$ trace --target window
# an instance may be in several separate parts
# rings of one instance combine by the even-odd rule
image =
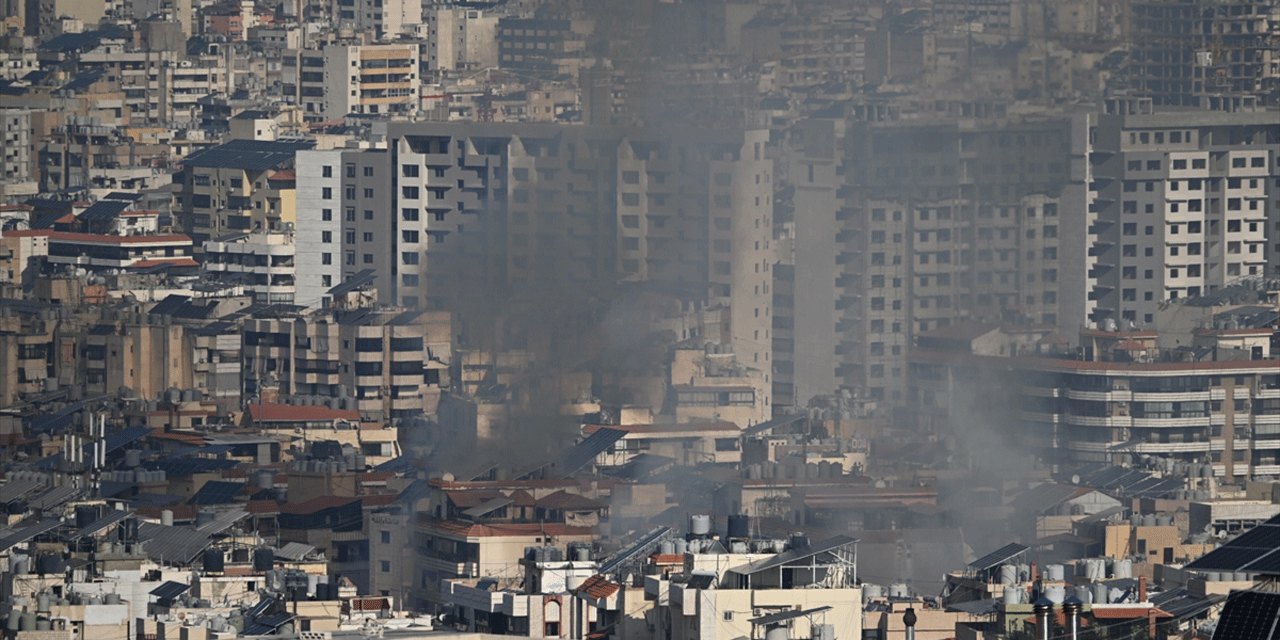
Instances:
[[[381,538],[381,542],[384,544],[391,544],[391,532],[385,530],[380,532]]]
[[[332,243],[332,231],[321,231],[321,239],[322,243]]]
[[[405,177],[418,177],[420,169],[418,165],[406,164],[402,168],[402,175]],[[367,167],[366,169],[371,169],[371,167]]]
[[[332,265],[332,253],[321,253],[321,260],[323,265]]]
[[[322,177],[327,178],[333,178],[333,167],[328,165],[322,167]]]
[[[371,166],[364,166],[363,169],[363,175],[366,177],[374,177],[374,168]]]
[[[322,191],[321,196],[322,199],[329,200],[333,199],[332,188],[328,187],[323,187],[321,191]]]
[[[420,191],[418,187],[414,186],[403,186],[402,189],[402,194],[405,199],[419,199],[419,195]]]
[[[419,232],[415,230],[402,230],[402,238],[404,242],[409,243],[415,243],[419,242]]]
[[[406,221],[419,221],[419,211],[414,208],[402,208],[402,219]]]
[[[333,215],[332,209],[322,209],[321,216],[323,221],[332,221]]]
[[[363,188],[363,197],[368,198],[374,198],[374,189],[370,188]]]
[[[389,573],[391,570],[391,561],[382,560],[380,564],[381,568],[381,572],[385,573]]]
[[[415,265],[419,264],[419,256],[417,252],[402,252],[402,264],[409,265]]]
[[[635,215],[624,215],[622,218],[622,223],[624,228],[630,228],[632,229],[639,228],[639,216]]]

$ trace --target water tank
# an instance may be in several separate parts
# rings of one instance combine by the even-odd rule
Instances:
[[[1088,585],[1077,585],[1074,589],[1074,596],[1082,602],[1087,604],[1092,602],[1093,594]]]
[[[1018,583],[1017,567],[1014,565],[1006,564],[1000,566],[1000,584],[1010,585]]]
[[[275,474],[271,471],[259,471],[256,477],[258,479],[256,484],[258,488],[271,489],[275,487]]]
[[[792,549],[804,549],[809,547],[810,543],[808,534],[801,532],[792,533],[789,539],[789,547]]]
[[[216,515],[211,511],[205,510],[201,510],[197,512],[196,526],[199,527],[210,523],[214,521]]]
[[[8,616],[6,624],[6,629],[10,631],[17,631],[20,627],[20,622],[22,614],[21,610],[15,608],[10,610]]]
[[[1167,515],[1160,515],[1156,517],[1156,526],[1170,526],[1172,523],[1172,518]]]
[[[727,534],[727,538],[745,539],[750,537],[750,518],[745,515],[728,515]]]
[[[51,622],[48,618],[44,617],[38,617],[36,621],[36,631],[49,631],[52,629]]]
[[[98,519],[98,510],[96,506],[77,506],[75,509],[75,525],[77,529],[84,529]]]
[[[161,524],[167,526],[172,526],[174,521],[174,515],[173,511],[169,510],[161,510]]]
[[[660,545],[659,553],[663,555],[671,555],[675,553],[675,545],[673,541],[663,541]]]
[[[25,631],[34,631],[36,627],[36,622],[37,618],[35,612],[24,612],[20,619],[20,630]]]
[[[789,640],[789,627],[784,625],[775,625],[767,628],[765,634],[765,640]]]
[[[910,598],[910,592],[908,586],[904,583],[894,583],[888,586],[888,596],[891,598]]]
[[[205,572],[224,572],[225,557],[221,549],[206,549],[203,554],[203,567]]]
[[[1023,591],[1021,588],[1014,586],[1005,586],[1003,593],[1003,602],[1007,605],[1012,605],[1021,604]]]
[[[313,574],[308,574],[307,579],[307,593],[314,595],[316,592],[318,583],[318,576]]]
[[[118,593],[113,592],[105,593],[104,600],[104,604],[109,605],[117,605],[121,604],[121,599]]]
[[[843,477],[844,473],[844,468],[842,462],[833,462],[831,468],[832,477],[837,477],[835,478]]]
[[[862,584],[864,603],[872,599],[879,599],[884,597],[884,590],[881,585],[873,584]]]
[[[1130,560],[1126,559],[1116,560],[1113,568],[1114,578],[1121,579],[1128,578],[1132,578],[1132,564]]]
[[[52,599],[50,595],[45,593],[42,593],[37,596],[37,612],[42,613],[48,613],[50,610]]]
[[[1108,604],[1108,589],[1107,585],[1101,582],[1095,582],[1093,585],[1093,604]]]
[[[1063,565],[1059,564],[1051,564],[1045,566],[1045,579],[1052,581],[1063,581],[1065,578],[1065,570]]]
[[[141,466],[141,451],[137,449],[128,449],[125,453],[125,466],[131,468]]]
[[[1143,515],[1134,513],[1136,514],[1131,515],[1129,521],[1132,526],[1142,526]]]
[[[832,477],[832,466],[830,461],[823,460],[818,463],[818,474],[820,478],[828,478]]]
[[[1152,514],[1144,514],[1142,518],[1142,526],[1147,527],[1156,526],[1156,517]]]
[[[729,543],[729,552],[735,554],[745,554],[749,552],[749,547],[747,541],[735,540]]]
[[[836,640],[834,624],[818,624],[812,626],[812,640]]]
[[[1060,585],[1051,585],[1045,588],[1045,596],[1047,599],[1055,604],[1060,604],[1064,601],[1066,596],[1065,587]]]
[[[1204,579],[1209,582],[1217,582],[1221,581],[1221,573],[1214,571],[1204,572]]]
[[[1200,478],[1210,478],[1214,477],[1214,470],[1212,465],[1208,464],[1203,464],[1200,469]]]
[[[1235,571],[1237,572],[1232,572],[1231,580],[1237,582],[1242,582],[1247,580],[1247,576],[1245,572]]]
[[[704,515],[693,515],[690,519],[690,530],[692,534],[700,536],[705,536],[710,534],[711,530],[711,520],[710,516]]]
[[[581,545],[577,547],[576,546],[573,560],[580,562],[589,562],[591,559],[591,550],[589,546]],[[675,551],[675,546],[673,543],[673,551]]]
[[[676,539],[674,542],[674,553],[680,555],[685,555],[688,551],[688,542],[683,539]]]

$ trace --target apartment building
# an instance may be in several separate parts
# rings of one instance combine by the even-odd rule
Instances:
[[[67,119],[67,124],[55,127],[49,134],[35,140],[41,187],[47,191],[75,187],[92,187],[119,177],[153,177],[153,169],[166,163],[170,147],[166,144],[141,142],[128,138],[118,127],[103,123],[98,117],[77,116]],[[111,100],[118,114],[126,108],[124,99]]]
[[[1245,351],[1240,359],[1214,359],[1214,355],[1237,357],[1214,349],[1159,349],[1155,331],[1110,331],[1082,328],[1083,360],[1073,354],[1063,357],[1033,347],[1017,353],[997,354],[970,341],[944,343],[922,333],[922,344],[910,354],[910,400],[913,411],[936,420],[934,427],[945,433],[949,420],[992,419],[1010,427],[1011,446],[1025,448],[1060,463],[1122,463],[1134,455],[1150,455],[1184,462],[1212,464],[1214,474],[1231,482],[1280,472],[1280,363],[1275,352]]]
[[[1161,305],[1168,300],[1201,295],[1246,278],[1274,277],[1280,271],[1280,230],[1274,227],[1280,191],[1274,162],[1280,153],[1280,126],[1273,112],[1156,111],[1149,100],[1110,100],[1104,112],[1091,117],[1088,150],[1089,190],[1088,313],[1091,321],[1129,321],[1151,326]]]
[[[42,229],[4,231],[5,238],[43,237],[47,239],[47,256],[39,256],[45,261],[44,270],[48,273],[64,269],[84,269],[94,273],[131,268],[144,268],[163,265],[182,267],[194,267],[192,239],[184,235],[175,234],[122,236],[54,231]]]
[[[84,382],[86,392],[94,395],[112,393],[123,387],[130,389],[136,398],[156,398],[170,388],[189,389],[193,384],[193,352],[191,338],[185,326],[172,323],[171,316],[116,312],[81,333],[75,333],[77,380]]]
[[[296,177],[293,171],[295,152],[313,147],[314,141],[284,141],[232,140],[224,144],[190,153],[183,161],[183,169],[177,176],[182,187],[177,204],[181,207],[180,225],[199,247],[210,238],[240,232],[284,231],[286,224],[296,222],[295,199]]]
[[[768,371],[770,359],[772,170],[764,154],[766,132],[683,132],[672,134],[616,128],[497,124],[391,124],[387,148],[355,152],[302,154],[301,176],[339,176],[302,184],[302,199],[322,205],[300,210],[299,228],[341,222],[341,233],[332,233],[331,260],[341,260],[344,278],[358,269],[375,269],[379,300],[409,308],[446,308],[455,295],[474,288],[517,293],[535,284],[544,287],[624,279],[705,282],[711,304],[729,308],[733,350],[742,365]],[[300,272],[299,290],[320,291],[333,272]],[[340,190],[325,181],[340,180]]]
[[[846,388],[863,397],[901,403],[906,387],[906,354],[914,335],[966,319],[998,319],[1009,315],[1048,325],[1074,327],[1084,320],[1073,315],[1084,304],[1083,267],[1083,220],[1069,213],[1084,202],[1072,177],[1073,124],[1067,117],[1006,117],[981,105],[956,105],[965,115],[927,117],[911,122],[862,120],[859,111],[847,118],[806,120],[790,164],[794,188],[794,260],[786,286],[792,292],[775,298],[778,328],[791,330],[791,340],[779,336],[776,374],[801,406],[812,396]]]
[[[511,16],[499,19],[495,32],[498,46],[498,63],[501,68],[552,74],[577,74],[579,57],[585,49],[586,38],[593,30],[593,25],[589,20],[545,18],[527,18]]]
[[[330,11],[335,26],[352,28],[357,31],[369,31],[378,38],[382,38],[402,33],[408,28],[421,23],[423,16],[423,4],[415,0],[332,0]]]
[[[1191,3],[1171,3],[1161,0],[1142,0],[1129,3],[1124,22],[1128,29],[1126,40],[1132,44],[1123,78],[1131,95],[1150,97],[1157,105],[1209,107],[1247,96],[1267,96],[1273,102],[1280,87],[1280,68],[1277,64],[1275,23],[1280,19],[1280,7],[1267,0],[1224,0],[1207,9]]]
[[[293,304],[295,300],[296,266],[296,255],[295,232],[290,227],[282,231],[229,234],[204,243],[204,271],[217,280],[238,285],[259,304]]]
[[[12,187],[35,182],[39,175],[36,169],[34,147],[32,140],[32,111],[28,109],[1,109],[0,114],[0,136],[3,140],[3,152],[0,156],[0,182],[5,185],[6,191]]]
[[[322,54],[324,99],[321,111],[325,119],[341,118],[349,114],[380,115],[408,115],[417,111],[420,92],[420,82],[417,63],[421,54],[419,43],[366,45],[335,44],[324,47]]]
[[[460,70],[493,68],[498,66],[498,53],[496,33],[499,16],[474,8],[451,5],[426,5],[423,11],[423,17],[426,40],[423,55],[431,70]]]
[[[36,395],[45,391],[48,379],[56,380],[55,367],[55,352],[58,342],[56,334],[59,323],[48,309],[12,308],[6,305],[0,313],[0,361],[4,365],[0,370],[0,399],[10,405],[20,402],[23,395]]]
[[[243,374],[246,393],[303,396],[352,397],[363,420],[386,421],[433,413],[440,393],[440,369],[428,366],[432,346],[450,343],[450,323],[448,314],[388,309],[361,308],[349,310],[321,310],[277,318],[253,318],[243,322]]]

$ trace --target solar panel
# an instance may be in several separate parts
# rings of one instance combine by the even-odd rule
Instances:
[[[271,607],[275,601],[273,598],[263,597],[257,604],[245,613],[245,617],[252,619],[264,615]]]
[[[0,540],[0,552],[6,551],[12,547],[32,539],[38,536],[53,530],[62,525],[61,518],[53,518],[45,520],[16,532]]]
[[[655,547],[671,533],[671,528],[663,526],[652,530],[639,539],[615,553],[604,561],[599,570],[600,575],[607,575],[614,571],[628,561],[635,558],[647,556]]]
[[[68,537],[67,540],[73,540],[88,536],[94,535],[106,529],[111,526],[120,522],[132,515],[132,511],[118,510],[110,512],[105,516],[91,523],[84,528]]]
[[[148,593],[162,600],[172,600],[186,591],[190,589],[190,585],[174,581],[167,581]]]
[[[1016,543],[1011,543],[978,559],[968,565],[970,567],[980,571],[990,569],[1027,551],[1031,547]]]
[[[223,532],[230,528],[237,522],[249,516],[247,511],[238,509],[225,512],[217,516],[213,521],[200,526],[196,529],[201,532],[207,535],[215,535]]]
[[[1272,640],[1277,637],[1277,628],[1280,621],[1280,594],[1242,591],[1230,595],[1221,613],[1212,640]]]
[[[181,458],[183,459],[151,461],[143,465],[153,470],[164,470],[168,476],[189,476],[193,474],[229,469],[239,465],[238,461],[200,458]]]
[[[478,581],[475,587],[478,590],[484,591],[488,591],[498,583],[496,579],[492,578],[483,578],[479,581]]]
[[[129,207],[129,203],[125,202],[108,200],[102,200],[85,209],[78,217],[79,220],[86,221],[105,221],[113,218]]]
[[[687,582],[688,588],[699,590],[709,589],[715,581],[717,576],[713,574],[692,574]]]
[[[224,504],[235,502],[235,496],[246,486],[243,482],[208,481],[191,498],[187,503],[193,505],[203,505]]]
[[[609,428],[601,428],[573,447],[563,453],[551,463],[542,465],[523,475],[519,479],[530,479],[538,470],[548,469],[547,478],[566,478],[591,461],[618,441],[627,435],[627,431]]]
[[[1280,575],[1280,551],[1276,551],[1263,556],[1253,561],[1242,569],[1247,572],[1261,573],[1265,574]]]
[[[372,282],[375,280],[375,270],[371,269],[363,269],[327,291],[327,294],[333,296],[340,296],[359,287]]]
[[[149,558],[162,562],[185,563],[189,562],[199,553],[210,544],[209,534],[187,527],[173,527],[149,523],[145,523],[139,527],[139,538],[148,541],[144,548]]]
[[[734,571],[750,575],[776,568],[808,558],[835,551],[841,548],[858,542],[858,540],[846,535],[840,535],[801,549],[791,549],[773,556],[765,560],[754,563],[745,568],[734,569]]]
[[[1258,560],[1272,551],[1271,549],[1249,548],[1236,548],[1229,543],[1217,549],[1186,565],[1186,569],[1209,570],[1242,571],[1243,567]]]
[[[1269,549],[1280,548],[1280,526],[1268,525],[1264,524],[1255,527],[1227,543],[1230,547],[1249,548],[1264,548]]]
[[[9,481],[0,487],[0,503],[7,503],[17,499],[41,485],[34,481],[22,480],[24,481]]]

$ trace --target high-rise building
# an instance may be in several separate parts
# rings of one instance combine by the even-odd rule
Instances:
[[[771,363],[772,171],[764,152],[768,132],[651,131],[617,128],[495,124],[391,124],[386,149],[300,154],[301,201],[319,205],[300,207],[299,228],[305,231],[314,223],[333,240],[317,244],[340,265],[321,265],[318,271],[299,268],[299,300],[310,299],[340,272],[344,280],[363,269],[373,269],[380,301],[410,308],[449,308],[456,298],[478,290],[497,295],[630,280],[705,283],[709,302],[729,309],[731,343],[739,363],[768,372]]]
[[[1089,187],[1088,315],[1092,321],[1129,321],[1151,326],[1160,305],[1167,300],[1202,295],[1243,278],[1280,277],[1280,232],[1276,201],[1280,194],[1274,166],[1280,150],[1280,125],[1274,112],[1154,111],[1150,99],[1109,100],[1103,113],[1092,117],[1088,141]]]
[[[1072,119],[1064,117],[1012,117],[997,112],[983,113],[980,105],[965,105],[980,117],[943,116],[915,121],[869,121],[858,118],[812,119],[801,124],[799,149],[790,161],[794,198],[794,268],[787,271],[791,296],[776,301],[780,324],[790,324],[791,342],[778,345],[778,384],[802,405],[811,397],[844,388],[892,404],[903,400],[907,351],[915,334],[962,320],[1010,317],[1055,326],[1076,326],[1082,319],[1072,315],[1083,306],[1083,217],[1067,214],[1083,204],[1082,188],[1072,184]]]
[[[211,238],[230,233],[257,231],[282,231],[295,219],[294,197],[296,178],[293,169],[295,153],[315,146],[313,141],[275,141],[233,140],[224,144],[193,153],[184,160],[180,181],[181,226],[198,247]]]
[[[498,66],[498,53],[496,35],[498,16],[475,8],[452,5],[430,5],[424,8],[423,17],[427,41],[423,56],[431,70],[451,70],[484,69]]]
[[[419,43],[360,45],[333,44],[325,47],[322,54],[324,86],[323,116],[328,119],[341,118],[349,114],[380,115],[403,115],[415,112],[418,108],[420,80],[418,76]]]

